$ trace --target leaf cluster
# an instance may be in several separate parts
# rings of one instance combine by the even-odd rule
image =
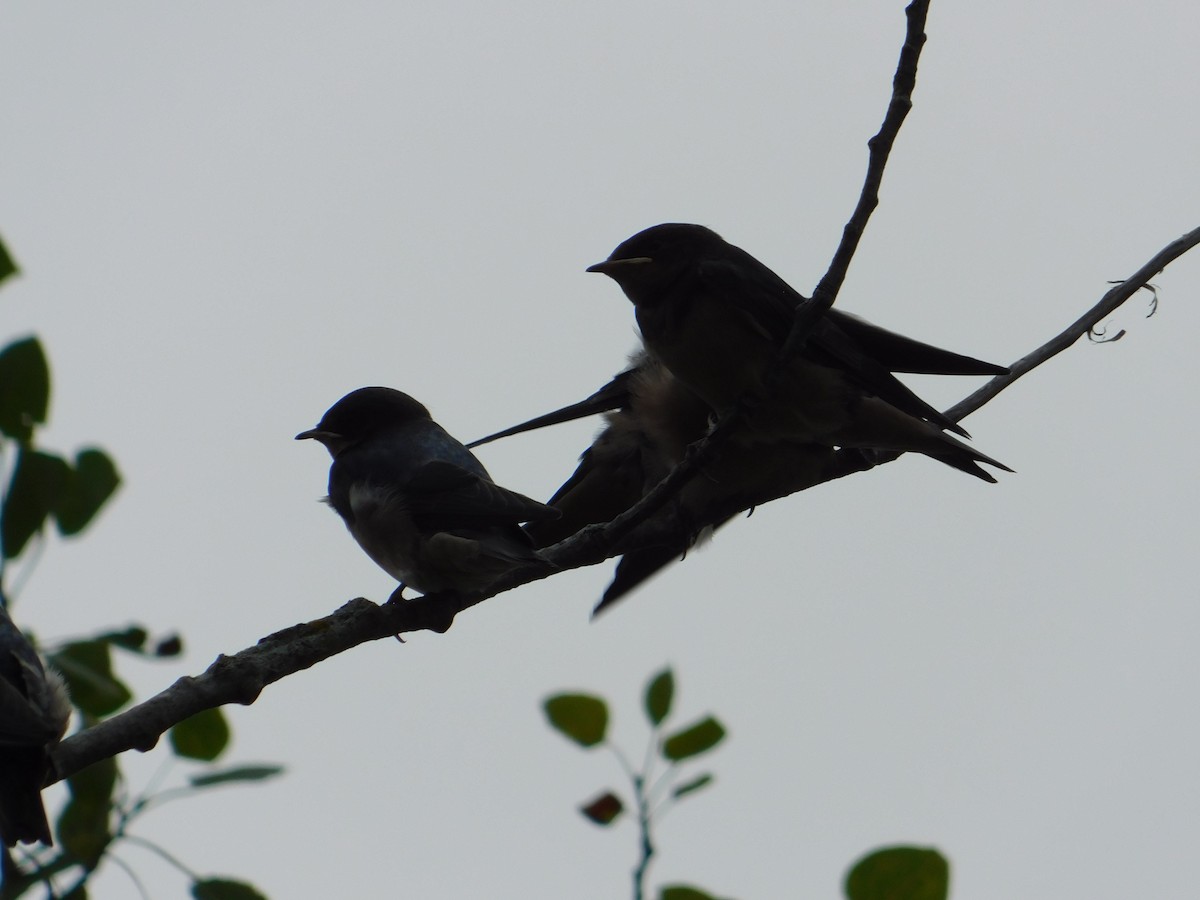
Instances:
[[[642,767],[635,770],[621,750],[608,742],[609,711],[607,702],[599,696],[583,693],[561,693],[546,698],[543,707],[549,725],[582,748],[607,747],[616,755],[630,782],[633,809],[640,831],[640,858],[634,870],[634,896],[639,900],[643,895],[645,874],[654,851],[652,828],[675,802],[710,785],[715,777],[709,771],[682,778],[681,766],[716,747],[726,737],[726,729],[715,716],[706,715],[680,728],[667,731],[666,722],[671,713],[675,696],[675,679],[671,669],[667,667],[649,679],[643,693],[643,711],[651,732]],[[614,789],[605,789],[579,807],[581,814],[596,825],[608,828],[630,807]],[[660,888],[657,900],[711,900],[712,895],[688,885],[668,885]]]
[[[51,521],[61,536],[74,536],[85,530],[114,495],[122,479],[110,455],[95,447],[82,448],[70,458],[36,446],[37,429],[48,421],[51,382],[49,362],[40,341],[31,335],[0,348],[0,459],[8,464],[0,466],[0,603],[8,608],[15,593],[9,586],[7,564],[23,556],[25,578],[36,561],[29,549],[40,544]],[[163,802],[227,784],[263,781],[283,771],[276,765],[241,766],[222,770],[208,769],[185,777],[184,785],[160,791],[131,792],[114,757],[110,756],[67,777],[69,799],[54,823],[55,847],[24,847],[3,857],[0,900],[8,900],[45,887],[53,895],[85,900],[89,878],[120,842],[140,843],[181,869],[190,879],[192,896],[206,900],[247,900],[264,896],[245,882],[196,875],[156,845],[130,833],[129,826],[147,810]],[[128,706],[134,695],[115,670],[114,655],[120,653],[152,661],[180,657],[184,642],[177,633],[154,639],[143,625],[132,625],[91,637],[64,642],[45,653],[46,663],[63,677],[83,731]],[[168,733],[172,759],[211,763],[222,755],[232,741],[228,721],[219,709],[206,709],[174,725]],[[17,266],[0,241],[0,283],[17,274]],[[136,884],[136,875],[121,862]],[[60,893],[56,884],[70,885]]]

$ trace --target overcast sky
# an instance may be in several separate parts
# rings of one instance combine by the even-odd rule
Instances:
[[[583,272],[631,233],[664,220],[706,223],[807,293],[823,273],[860,190],[868,140],[882,118],[905,25],[901,0],[842,3],[561,4],[7,3],[0,12],[0,231],[24,270],[0,295],[5,336],[37,332],[49,349],[55,383],[45,445],[67,452],[97,442],[113,453],[126,479],[118,497],[80,541],[52,541],[15,609],[16,620],[52,640],[135,621],[186,635],[187,655],[169,663],[120,662],[142,698],[279,628],[323,615],[359,594],[381,602],[394,587],[322,504],[328,457],[291,439],[349,389],[379,383],[411,392],[464,441],[583,397],[619,369],[636,340],[631,306],[610,280]],[[966,421],[980,448],[1018,470],[991,486],[918,456],[763,507],[591,625],[588,616],[611,566],[574,571],[499,597],[463,615],[449,633],[367,645],[269,688],[254,706],[229,710],[237,738],[225,761],[286,763],[285,779],[162,807],[137,826],[200,872],[241,875],[273,897],[625,898],[636,845],[631,823],[601,832],[575,813],[576,804],[622,779],[611,757],[578,751],[543,725],[542,696],[568,687],[600,691],[616,704],[615,738],[637,756],[645,739],[638,700],[645,677],[669,662],[680,680],[679,723],[712,710],[731,735],[705,762],[718,781],[665,818],[650,883],[686,880],[733,898],[835,897],[850,861],[881,843],[935,844],[950,858],[955,898],[1193,898],[1200,823],[1196,426],[1200,253],[1163,273],[1158,314],[1137,297],[1111,323],[1129,333],[1115,345],[1077,344]],[[997,362],[1014,361],[1057,332],[1169,241],[1200,223],[1199,9],[1194,2],[1073,3],[933,3],[914,102],[838,305],[913,336]],[[488,446],[479,454],[499,483],[543,499],[568,475],[598,424],[582,422]],[[157,898],[186,896],[186,881],[143,849],[121,849]],[[946,407],[979,385],[977,379],[913,379],[921,395]],[[155,776],[168,753],[121,758],[135,791]],[[127,875],[109,865],[93,884],[100,899],[134,897]]]

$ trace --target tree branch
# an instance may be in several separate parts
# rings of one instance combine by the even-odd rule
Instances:
[[[907,29],[893,81],[892,97],[879,131],[868,141],[869,155],[868,167],[857,205],[844,229],[842,238],[827,271],[814,290],[812,298],[799,309],[781,355],[784,360],[799,350],[813,322],[831,308],[839,292],[870,217],[879,202],[879,190],[892,147],[903,123],[912,106],[912,94],[915,88],[919,56],[927,38],[924,31],[930,0],[915,0],[906,9]]]
[[[736,409],[705,438],[691,447],[682,462],[635,506],[607,524],[589,526],[544,552],[549,564],[512,571],[485,592],[469,594],[444,593],[403,600],[398,592],[381,606],[359,597],[324,618],[286,628],[231,656],[222,655],[200,676],[184,677],[154,697],[61,742],[52,752],[54,770],[50,783],[71,776],[87,766],[130,749],[149,751],[170,727],[202,711],[229,703],[252,704],[266,686],[365,642],[419,630],[447,631],[458,613],[496,595],[566,570],[595,564],[623,553],[629,546],[647,546],[668,537],[677,540],[682,526],[672,515],[648,521],[714,454],[736,424]],[[834,301],[867,220],[878,201],[878,189],[890,147],[910,104],[928,2],[914,2],[908,9],[908,33],[895,79],[892,100],[883,126],[870,143],[871,159],[864,190],[829,269],[810,301],[799,308],[796,323],[780,358],[801,348],[807,328],[801,324],[811,308],[821,314]],[[1063,332],[1014,363],[1009,374],[998,377],[947,411],[956,422],[991,400],[1007,386],[1080,339],[1178,257],[1200,243],[1200,227],[1168,245]],[[770,496],[731,498],[699,525],[718,523],[743,510],[814,485],[811,472],[799,484],[779,484]],[[819,480],[830,480],[889,461],[899,455],[838,451],[836,465]]]

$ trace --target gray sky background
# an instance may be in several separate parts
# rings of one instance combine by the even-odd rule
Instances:
[[[824,271],[860,189],[868,139],[881,121],[904,28],[902,2],[487,4],[6,4],[0,14],[0,229],[25,271],[0,294],[5,335],[40,334],[54,366],[50,448],[100,443],[118,459],[126,484],[82,541],[52,540],[16,608],[16,619],[51,640],[134,620],[187,637],[183,661],[120,664],[142,698],[281,627],[320,616],[359,594],[382,602],[393,587],[321,504],[328,457],[291,439],[350,388],[383,383],[412,393],[464,441],[585,396],[618,370],[635,341],[632,308],[611,281],[582,271],[638,229],[667,220],[706,223],[808,293]],[[638,699],[645,677],[669,662],[679,679],[678,723],[713,710],[731,733],[707,760],[718,781],[663,820],[651,883],[685,880],[736,898],[835,897],[850,861],[881,843],[934,844],[950,857],[955,898],[1193,898],[1200,829],[1195,456],[1199,258],[1194,252],[1164,273],[1157,316],[1138,297],[1113,319],[1128,335],[1108,347],[1080,343],[967,420],[979,447],[1019,471],[992,486],[916,457],[763,507],[592,625],[587,619],[610,567],[572,571],[464,613],[450,633],[368,645],[268,689],[253,707],[228,710],[237,735],[226,762],[283,761],[286,779],[162,807],[137,826],[200,872],[242,875],[274,897],[625,898],[636,844],[632,824],[601,832],[578,817],[574,805],[622,778],[610,756],[582,753],[545,728],[538,705],[549,691],[598,690],[616,703],[615,739],[637,756],[645,738]],[[888,327],[991,360],[1009,363],[1048,339],[1169,241],[1199,224],[1200,9],[1194,2],[1076,3],[933,4],[913,111],[898,141],[875,214],[838,303]],[[480,456],[501,484],[544,498],[567,476],[598,423],[583,422],[489,446]],[[144,849],[121,849],[157,897],[186,896],[186,882]],[[974,379],[913,380],[927,399],[948,406],[978,385]],[[121,759],[135,791],[157,777],[165,752]],[[95,882],[96,898],[134,897],[128,877],[111,865]]]

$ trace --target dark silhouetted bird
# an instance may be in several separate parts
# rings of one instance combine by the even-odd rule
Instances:
[[[613,277],[633,304],[646,348],[717,413],[723,413],[744,395],[756,394],[759,401],[747,419],[743,440],[776,441],[923,453],[986,481],[996,480],[976,463],[981,462],[1010,472],[1009,468],[944,432],[967,433],[896,379],[887,363],[880,360],[881,348],[903,346],[907,340],[845,315],[823,315],[811,327],[802,352],[788,364],[769,397],[765,395],[765,376],[790,331],[797,305],[806,299],[760,262],[701,225],[663,224],[641,231],[618,246],[607,260],[587,269]],[[918,358],[934,348],[911,341],[908,345]]]
[[[15,625],[4,608],[0,605],[0,838],[9,848],[17,843],[41,841],[48,846],[53,844],[49,825],[41,797],[41,790],[51,768],[50,751],[65,733],[72,709],[62,679],[54,670],[45,668],[30,642]]]
[[[630,368],[585,400],[484,439],[474,444],[608,410],[605,427],[581,457],[577,469],[548,502],[563,513],[562,519],[530,523],[526,528],[540,548],[559,542],[586,525],[607,522],[634,505],[682,459],[688,445],[707,433],[711,410],[654,358],[640,350],[632,359]],[[634,548],[626,552],[594,613],[599,613],[686,552],[696,540],[744,509],[778,495],[799,490],[825,480],[834,462],[832,448],[779,441],[747,447],[732,441],[663,508],[629,539]]]
[[[295,439],[317,439],[332,455],[327,499],[367,555],[398,581],[426,593],[448,590],[470,591],[483,589],[509,570],[542,560],[519,523],[558,518],[557,510],[495,484],[473,454],[432,420],[426,408],[408,395],[386,387],[366,387],[349,393],[330,408],[315,428],[298,434]]]
[[[531,523],[527,528],[540,547],[558,542],[589,524],[609,521],[636,503],[681,460],[688,445],[704,436],[709,424],[710,409],[654,359],[640,351],[631,361],[632,366],[587,400],[534,420],[540,424],[516,426],[512,433],[606,411],[606,426],[580,458],[579,467],[548,502],[564,514],[557,520]]]
[[[608,522],[635,504],[681,460],[687,445],[705,436],[713,411],[643,347],[632,356],[630,366],[584,400],[493,434],[467,445],[475,447],[503,437],[596,414],[607,413],[605,427],[581,457],[577,469],[548,502],[564,513],[559,520],[536,522],[526,527],[541,548],[569,537],[585,525]],[[830,446],[792,440],[745,441],[735,434],[705,470],[685,485],[678,497],[651,520],[656,541],[625,553],[596,612],[602,610],[687,551],[697,537],[720,526],[735,513],[772,498],[805,489],[828,479],[837,468]],[[994,375],[1008,372],[1006,368],[905,337],[837,309],[825,314],[866,355],[889,372],[955,375]],[[661,528],[665,520],[676,527]]]

